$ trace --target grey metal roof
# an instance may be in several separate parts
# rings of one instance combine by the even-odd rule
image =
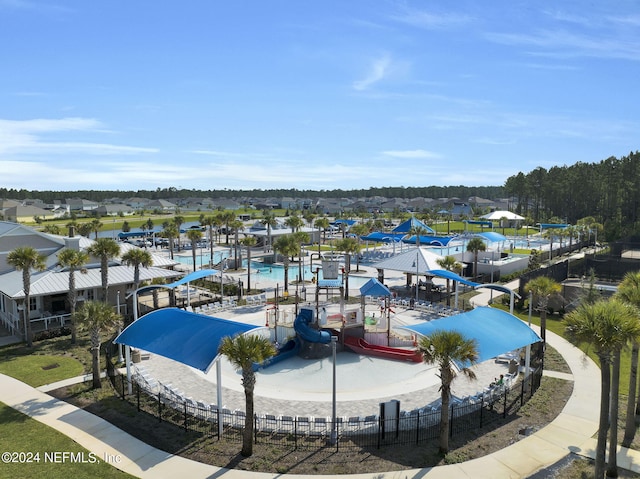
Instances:
[[[385,269],[404,272],[423,275],[426,271],[430,270],[441,269],[441,265],[438,265],[437,260],[443,257],[432,252],[425,248],[415,248],[407,252],[402,253],[374,264],[373,267],[380,269]]]
[[[16,223],[0,221],[0,291],[12,298],[24,298],[22,272],[16,271],[6,263],[6,256],[18,246],[31,246],[46,256],[46,272],[32,272],[30,295],[37,296],[63,293],[68,290],[68,271],[62,271],[58,264],[57,256],[66,246],[65,237],[43,233]],[[154,248],[147,249],[152,256],[153,266],[149,268],[140,268],[140,280],[147,281],[156,278],[178,278],[184,274],[167,269],[179,263],[163,255],[157,254]],[[101,287],[100,260],[92,257],[87,265],[87,274],[76,272],[76,286],[78,290]],[[109,264],[109,284],[113,285],[133,283],[134,268],[120,265],[118,258]],[[95,241],[78,235],[80,249],[85,250]],[[121,256],[136,246],[126,243],[120,243]]]
[[[43,296],[68,292],[69,271],[46,271],[32,274],[30,292],[30,296]],[[22,286],[22,272],[12,272],[0,278],[0,288],[13,299],[24,298],[24,293]],[[76,290],[100,288],[102,284],[101,277],[101,272],[99,268],[93,268],[83,273],[75,271]],[[108,282],[109,286],[133,284],[134,279],[134,268],[127,266],[111,266],[108,270]],[[149,281],[155,278],[165,278],[169,279],[183,276],[185,273],[154,267],[140,269],[140,281]],[[4,279],[9,279],[10,275],[12,280],[5,283]]]

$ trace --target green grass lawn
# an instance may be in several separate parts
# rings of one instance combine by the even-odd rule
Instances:
[[[99,456],[91,456],[88,451],[63,434],[19,412],[0,402],[0,422],[2,429],[0,436],[0,453],[17,452],[29,453],[33,462],[27,463],[7,463],[3,454],[3,460],[0,464],[0,478],[60,479],[77,478],[126,478],[133,477],[104,462],[103,458]],[[84,457],[85,463],[64,459],[62,455],[52,456],[54,452],[84,453],[83,456],[73,456],[77,458]]]
[[[33,387],[37,387],[84,374],[84,367],[82,363],[76,359],[68,356],[51,355],[33,354],[34,355],[5,357],[0,362],[0,372],[19,380]]]

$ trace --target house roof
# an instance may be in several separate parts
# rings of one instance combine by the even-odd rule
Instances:
[[[58,266],[58,255],[65,247],[69,239],[61,236],[43,233],[19,224],[0,221],[0,291],[12,298],[24,297],[22,277],[22,272],[14,269],[6,260],[9,253],[19,246],[31,246],[46,257],[46,270],[42,272],[32,272],[30,295],[35,296],[63,293],[68,291],[68,272]],[[172,259],[154,253],[153,249],[149,249],[153,262],[153,268],[140,268],[140,279],[144,281],[160,278],[170,279],[182,276],[182,273],[166,269],[176,264]],[[86,274],[77,272],[75,276],[77,290],[101,287],[100,261],[96,258],[90,258]],[[120,265],[117,259],[112,261],[109,270],[109,285],[133,283],[134,268]],[[82,236],[75,236],[75,240],[80,249],[85,250],[95,241]],[[137,246],[120,242],[121,255]]]
[[[428,270],[434,270],[442,268],[438,265],[437,261],[443,257],[421,247],[394,256],[374,264],[373,267],[380,269],[385,269],[407,273],[426,275]]]
[[[30,293],[31,297],[66,293],[69,289],[69,271],[62,271],[48,270],[43,272],[36,272],[31,275]],[[13,271],[0,277],[0,290],[12,298],[17,299],[24,297],[21,271]],[[102,284],[100,268],[92,268],[83,273],[76,271],[75,276],[76,290],[100,288]],[[116,285],[131,284],[134,280],[134,267],[114,265],[108,268],[108,281],[111,286]],[[185,273],[156,267],[144,268],[140,267],[140,281],[149,281],[155,278],[161,278],[172,279],[183,275]]]
[[[504,210],[498,210],[481,216],[481,218],[494,221],[500,220],[505,217],[507,220],[524,220],[524,217],[512,212]]]

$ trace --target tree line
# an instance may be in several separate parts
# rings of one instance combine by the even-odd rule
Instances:
[[[569,166],[555,166],[548,169],[538,167],[528,173],[521,172],[508,178],[505,183],[506,194],[515,198],[515,212],[529,218],[534,222],[545,222],[550,218],[557,218],[569,224],[576,224],[578,219],[593,216],[598,223],[603,224],[608,239],[639,235],[640,231],[640,152],[637,151],[621,158],[611,157],[596,163],[587,163],[579,162]]]
[[[504,186],[481,186],[471,187],[460,185],[458,186],[396,187],[374,187],[363,189],[347,190],[343,189],[323,190],[302,190],[294,188],[286,189],[262,189],[240,190],[217,189],[205,190],[194,189],[160,188],[153,190],[104,190],[42,191],[8,188],[0,188],[0,198],[7,198],[19,200],[32,199],[39,199],[46,203],[50,203],[67,198],[81,198],[97,202],[101,202],[115,198],[124,199],[134,197],[146,198],[150,200],[176,198],[182,199],[196,197],[233,199],[237,200],[245,198],[278,198],[282,197],[305,198],[364,198],[376,196],[404,198],[409,199],[418,197],[433,198],[460,198],[466,201],[469,197],[476,196],[489,199],[494,199],[503,197],[505,193]]]

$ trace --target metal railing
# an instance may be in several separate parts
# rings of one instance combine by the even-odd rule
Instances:
[[[338,417],[334,423],[330,417],[296,416],[265,414],[253,415],[255,444],[270,444],[293,449],[305,448],[318,449],[324,448],[347,449],[377,448],[397,445],[418,444],[438,439],[442,410],[439,406],[429,406],[411,411],[402,411],[399,416],[386,420],[377,415],[363,416]],[[135,406],[139,412],[145,412],[158,420],[171,423],[184,429],[226,441],[241,442],[246,419],[244,411],[195,401],[170,385],[157,383],[151,378],[139,373],[133,376],[133,395],[127,395],[126,377],[118,374],[112,374],[112,382],[119,396]],[[519,381],[511,386],[497,387],[474,396],[452,399],[449,409],[449,433],[451,437],[507,422],[529,400],[541,385],[542,368],[535,369],[526,381]]]

